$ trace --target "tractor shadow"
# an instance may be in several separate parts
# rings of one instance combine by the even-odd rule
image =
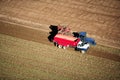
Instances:
[[[52,25],[51,25],[48,27],[52,30],[49,32],[50,36],[49,34],[48,39],[51,43],[53,41],[54,37],[58,32],[58,26]]]
[[[77,32],[73,32],[72,31],[73,37],[77,37],[78,38],[79,37],[79,33]]]

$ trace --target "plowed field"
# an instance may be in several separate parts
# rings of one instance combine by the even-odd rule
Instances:
[[[46,29],[44,30],[49,30],[49,25],[56,25],[60,24],[67,25],[74,31],[86,31],[91,37],[95,38],[98,43],[108,46],[119,48],[120,46],[120,23],[120,5],[119,7],[120,1],[118,0],[103,0],[99,1],[93,0],[92,1],[88,0],[84,1],[85,0],[31,0],[27,1],[23,0],[22,1],[10,0],[1,0],[0,3],[0,20],[17,23],[28,25],[31,27],[35,28]]]
[[[24,0],[19,1],[15,0],[1,0],[0,3],[0,60],[0,80],[119,80],[120,78],[120,24],[120,5],[119,7],[120,1],[118,0],[80,0],[28,0],[30,1]],[[97,42],[97,46],[91,47],[88,52],[84,55],[76,51],[72,48],[68,48],[65,50],[59,49],[52,44],[54,43],[49,42],[48,38],[50,30],[49,25],[57,25],[59,24],[64,25],[68,25],[72,31],[86,31],[89,37],[93,37]]]

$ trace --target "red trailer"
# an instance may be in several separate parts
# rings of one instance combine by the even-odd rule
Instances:
[[[81,39],[71,36],[69,36],[61,34],[57,34],[54,38],[53,41],[59,48],[63,47],[65,49],[67,47],[71,46],[72,47],[76,47],[78,43],[80,40]]]

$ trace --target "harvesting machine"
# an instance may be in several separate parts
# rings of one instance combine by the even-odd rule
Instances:
[[[59,48],[67,49],[65,48],[67,47],[71,47],[75,48],[75,50],[79,51],[83,53],[84,53],[89,49],[90,45],[96,45],[96,43],[94,39],[92,38],[90,38],[86,36],[86,32],[79,32],[75,33],[77,34],[77,36],[73,35],[73,34],[70,29],[69,27],[62,26],[58,26],[58,33],[54,36],[53,41],[55,45]]]

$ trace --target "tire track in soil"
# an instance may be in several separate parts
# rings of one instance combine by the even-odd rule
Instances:
[[[28,40],[37,42],[53,46],[52,43],[51,45],[47,37],[49,36],[49,33],[46,33],[45,31],[29,28],[28,28],[24,26],[19,25],[15,25],[8,23],[0,22],[0,33],[8,35],[15,37],[16,37]],[[119,56],[115,54],[107,53],[102,51],[98,51],[98,50],[93,49],[89,51],[88,54],[94,56],[100,57],[112,60],[120,62],[120,56]]]

